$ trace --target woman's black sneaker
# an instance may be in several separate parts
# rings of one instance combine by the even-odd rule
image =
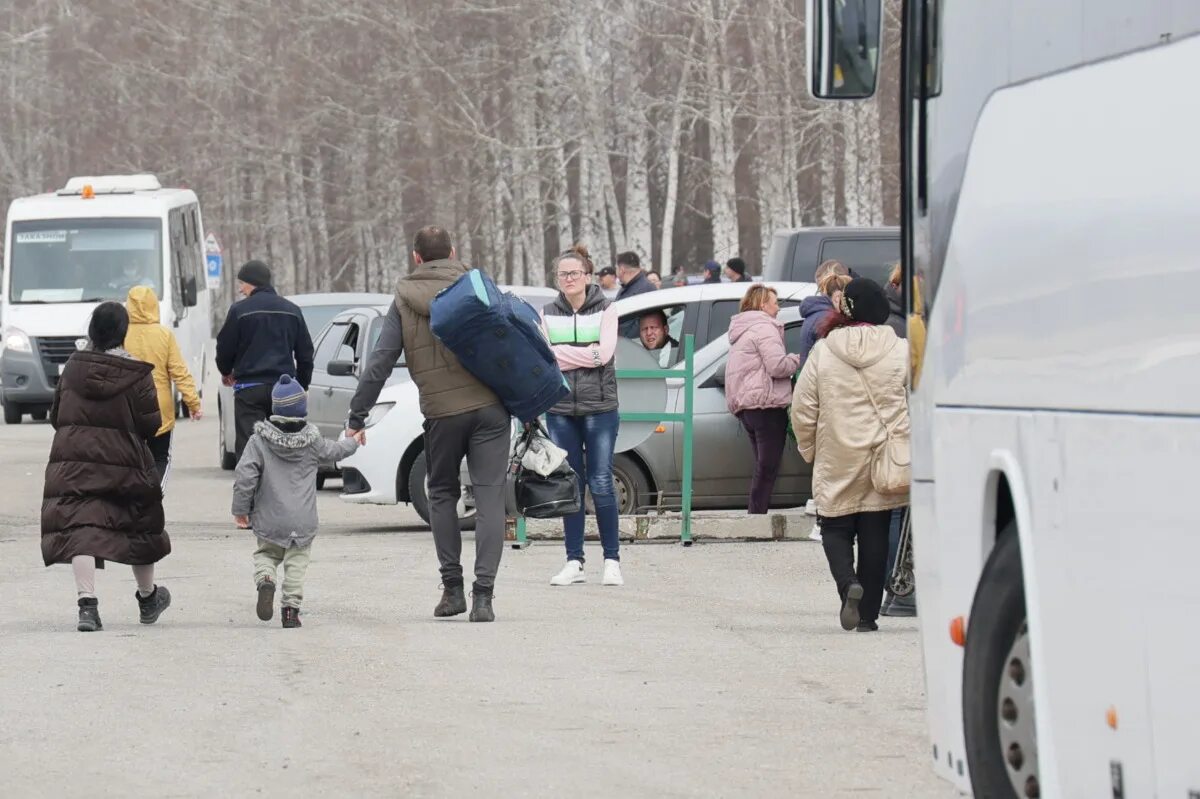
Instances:
[[[260,620],[267,621],[273,619],[273,603],[275,592],[275,585],[273,581],[268,578],[261,581],[257,587],[257,603],[256,608],[257,616]]]
[[[860,621],[856,628],[855,628],[857,632],[871,632],[878,631],[879,628],[877,623],[873,621]]]
[[[81,632],[88,632],[99,631],[103,629],[100,617],[98,611],[98,600],[95,598],[80,598],[78,601],[78,613],[79,617],[78,621],[77,630]]]
[[[282,625],[283,628],[298,628],[302,626],[300,619],[299,608],[285,606],[281,609]]]
[[[840,618],[841,625],[845,631],[854,630],[860,622],[859,604],[863,595],[863,588],[861,584],[854,582],[849,585],[841,607]]]
[[[140,591],[134,591],[139,605],[140,619],[141,624],[152,624],[156,622],[163,611],[171,605],[171,595],[165,587],[156,585],[153,591],[146,597],[141,596]]]

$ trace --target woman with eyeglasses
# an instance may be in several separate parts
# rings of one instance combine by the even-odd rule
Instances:
[[[553,267],[560,295],[542,310],[544,331],[572,393],[547,413],[547,428],[551,439],[568,453],[568,462],[591,492],[603,550],[604,563],[602,585],[623,585],[619,559],[618,510],[613,480],[613,455],[619,424],[616,375],[613,361],[618,335],[617,314],[599,286],[590,281],[594,268],[586,247],[578,244],[555,259]],[[563,519],[567,563],[551,580],[552,585],[563,586],[586,583],[584,550],[585,509]]]

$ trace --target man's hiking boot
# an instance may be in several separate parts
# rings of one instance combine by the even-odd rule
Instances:
[[[472,592],[472,607],[469,619],[472,622],[493,622],[495,617],[492,605],[493,596],[490,590],[484,591],[477,588]]]
[[[88,632],[99,631],[103,629],[100,617],[98,611],[98,600],[95,598],[80,598],[78,601],[78,621],[77,630],[81,632]]]
[[[281,608],[282,628],[298,628],[302,626],[300,619],[300,613],[299,608],[285,606]]]
[[[258,583],[257,590],[257,601],[256,608],[257,616],[260,620],[267,621],[273,619],[273,604],[275,592],[275,583],[271,579],[267,578]]]
[[[171,605],[171,596],[166,587],[156,585],[151,593],[145,597],[141,596],[140,591],[134,591],[139,605],[140,621],[143,624],[152,624],[156,622],[163,611]]]
[[[435,608],[434,616],[439,618],[450,617],[461,614],[467,611],[467,606],[464,587],[461,583],[456,585],[443,585],[443,594],[441,600]]]

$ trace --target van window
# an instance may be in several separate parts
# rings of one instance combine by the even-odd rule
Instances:
[[[59,303],[124,301],[130,288],[139,285],[149,286],[162,298],[162,222],[156,218],[105,218],[17,221],[12,223],[10,292],[9,300],[14,303]]]
[[[841,262],[854,271],[858,276],[871,278],[881,285],[885,284],[894,264],[900,260],[900,246],[897,238],[860,238],[856,239],[827,239],[822,244],[820,257],[817,264],[809,266],[809,275],[793,278],[812,282],[816,265],[827,260],[834,259]]]
[[[168,215],[168,232],[170,244],[171,262],[171,293],[170,300],[177,320],[183,315],[184,309],[182,291],[182,279],[187,273],[186,269],[188,262],[186,254],[187,247],[184,242],[186,237],[182,210],[177,208],[170,211]]]
[[[185,218],[188,222],[191,238],[189,245],[189,254],[198,292],[207,291],[207,274],[204,247],[200,234],[198,206],[192,205],[185,209]]]

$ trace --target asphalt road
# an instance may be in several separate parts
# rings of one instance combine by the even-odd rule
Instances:
[[[411,509],[348,507],[329,489],[319,498],[323,524],[308,575],[302,630],[285,630],[255,618],[250,535],[235,530],[228,515],[231,475],[216,468],[216,419],[181,424],[166,504],[174,551],[159,567],[158,580],[172,589],[175,603],[154,627],[138,625],[132,574],[118,563],[97,574],[103,633],[78,634],[71,570],[40,565],[38,518],[44,466],[53,430],[45,423],[0,428],[0,794],[6,796],[603,796],[954,797],[930,771],[916,620],[882,620],[879,634],[844,633],[836,622],[836,596],[819,546],[807,542],[696,545],[643,544],[624,548],[625,587],[550,588],[547,580],[562,563],[561,543],[505,552],[497,587],[495,625],[432,618],[439,591],[433,542]]]

